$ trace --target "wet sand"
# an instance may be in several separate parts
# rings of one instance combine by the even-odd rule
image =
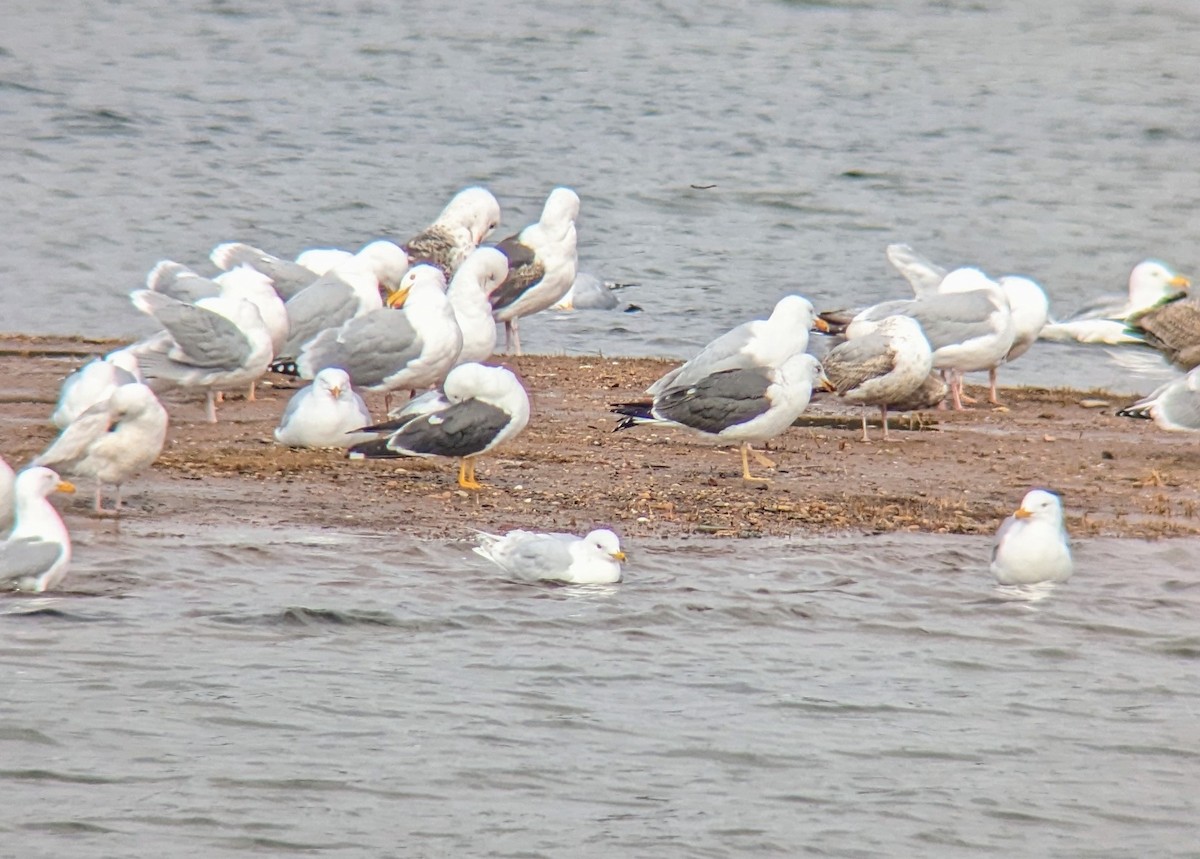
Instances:
[[[1074,536],[1160,537],[1200,534],[1200,437],[1162,432],[1151,423],[1114,416],[1129,397],[1064,389],[1001,389],[1002,408],[979,405],[965,412],[926,411],[923,429],[907,429],[908,417],[893,417],[892,441],[860,441],[859,410],[826,397],[814,403],[800,424],[769,445],[775,470],[752,463],[752,472],[773,478],[769,484],[745,483],[736,449],[716,447],[682,431],[644,426],[615,434],[609,403],[641,399],[644,388],[675,363],[644,358],[497,357],[522,377],[532,397],[532,418],[526,432],[478,462],[482,492],[465,492],[456,486],[456,462],[439,460],[349,461],[340,451],[284,449],[270,435],[288,398],[302,384],[272,375],[254,403],[237,394],[220,408],[216,426],[205,423],[202,399],[171,392],[162,397],[173,421],[160,462],[124,489],[125,518],[153,522],[165,532],[236,522],[248,525],[394,532],[407,537],[465,537],[473,529],[583,530],[605,524],[631,537],[718,535],[747,537],[838,532],[992,533],[1031,486],[1060,491]],[[0,392],[0,453],[13,465],[25,463],[56,435],[48,420],[64,375],[118,343],[77,339],[0,336],[0,371],[7,383]],[[84,485],[78,495],[59,502],[69,517],[90,518],[91,487]],[[382,395],[366,396],[373,414],[383,414]],[[981,401],[985,391],[967,386]]]

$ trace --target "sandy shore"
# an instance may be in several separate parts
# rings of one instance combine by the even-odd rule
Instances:
[[[531,394],[534,412],[527,431],[479,463],[478,476],[488,487],[479,493],[462,492],[455,483],[455,463],[426,460],[351,462],[338,451],[288,450],[275,444],[270,433],[297,383],[275,376],[254,403],[235,396],[222,407],[218,425],[204,423],[202,401],[169,393],[163,398],[172,419],[167,448],[154,468],[125,488],[126,517],[158,521],[165,530],[239,521],[249,525],[387,531],[422,537],[463,537],[472,528],[500,530],[516,527],[575,531],[602,524],[637,537],[707,534],[747,537],[835,531],[903,531],[991,533],[1031,486],[1045,486],[1063,494],[1072,534],[1150,537],[1200,534],[1200,438],[1162,432],[1149,423],[1114,416],[1128,398],[1062,389],[1003,389],[1004,408],[978,407],[962,413],[927,412],[924,429],[894,429],[891,443],[859,441],[858,410],[824,399],[794,428],[770,445],[777,469],[755,469],[773,480],[767,485],[744,483],[737,453],[673,430],[643,427],[615,434],[607,404],[639,398],[645,387],[673,364],[658,360],[527,356],[503,361],[521,376]],[[79,339],[0,336],[0,370],[8,383],[0,394],[0,453],[15,466],[40,451],[56,434],[48,419],[64,375],[117,344]],[[90,517],[90,486],[64,504],[69,516]],[[382,415],[382,397],[367,397],[374,414]]]

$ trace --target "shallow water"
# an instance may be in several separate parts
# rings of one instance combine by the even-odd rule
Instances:
[[[1191,0],[993,4],[933,0],[695,4],[660,2],[487,4],[464,16],[424,3],[403,10],[374,2],[290,3],[286,11],[252,2],[214,2],[167,10],[148,2],[35,4],[9,3],[0,44],[0,150],[9,169],[0,184],[0,293],[6,330],[124,336],[150,330],[124,297],[162,256],[202,267],[213,244],[240,238],[288,255],[315,244],[353,247],[382,234],[405,238],[431,219],[456,189],[485,182],[504,204],[503,236],[535,218],[546,193],[557,182],[577,187],[584,201],[580,225],[582,266],[609,278],[641,283],[626,296],[645,310],[641,315],[582,314],[570,322],[531,320],[525,340],[530,350],[685,355],[723,329],[767,311],[780,294],[798,289],[824,308],[901,295],[907,288],[883,259],[887,242],[907,241],[948,266],[972,261],[995,273],[1021,272],[1044,281],[1060,314],[1099,293],[1120,292],[1134,262],[1156,255],[1195,273],[1200,190],[1192,169],[1196,144],[1194,70],[1200,60],[1200,12]],[[1092,350],[1046,346],[1013,367],[1008,381],[1146,389]]]
[[[116,537],[107,523],[80,537],[73,595],[0,600],[0,664],[7,679],[0,732],[3,854],[23,857],[141,855],[666,856],[1195,856],[1200,816],[1195,676],[1200,588],[1192,580],[1196,542],[1088,541],[1077,545],[1078,575],[1037,603],[999,596],[986,573],[987,539],[903,535],[755,543],[696,540],[631,546],[626,581],[611,587],[537,587],[506,582],[462,543],[399,544],[383,535],[289,535],[233,529],[186,537],[127,522]]]

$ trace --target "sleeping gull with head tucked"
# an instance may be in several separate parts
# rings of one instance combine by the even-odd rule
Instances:
[[[73,493],[75,488],[47,467],[32,467],[24,470],[17,476],[15,484],[15,526],[10,536],[0,544],[0,585],[12,589],[42,593],[57,586],[66,575],[71,557],[71,543],[67,529],[58,513],[46,498],[56,491]]]
[[[575,584],[612,584],[621,580],[621,564],[625,559],[618,536],[609,529],[596,529],[582,537],[560,533],[539,533],[517,530],[501,535],[478,532],[479,545],[473,548],[474,552],[492,562],[516,579],[527,581],[557,581]]]
[[[401,415],[396,420],[366,428],[365,432],[388,433],[386,437],[355,445],[350,451],[350,458],[446,457],[460,459],[458,485],[465,489],[477,490],[483,487],[475,478],[475,459],[523,431],[529,420],[529,400],[526,391],[514,374],[507,368],[468,363],[459,365],[450,371],[443,384],[441,398],[430,398],[429,410]]]
[[[115,485],[116,495],[114,512],[119,515],[121,484],[151,465],[158,457],[164,445],[168,421],[167,414],[150,388],[140,383],[131,383],[118,387],[106,401],[94,405],[75,419],[44,452],[33,460],[34,465],[50,467],[68,475],[94,479],[96,483],[94,511],[102,513],[102,485]]]
[[[1027,585],[1048,582],[1061,582],[1069,578],[1074,569],[1059,497],[1053,493],[1038,489],[1026,494],[1019,508],[1003,522],[995,537],[990,570],[1001,585]]]

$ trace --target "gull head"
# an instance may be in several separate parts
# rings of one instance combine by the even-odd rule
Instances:
[[[1055,522],[1061,521],[1062,515],[1061,501],[1057,495],[1048,491],[1039,489],[1030,491],[1023,499],[1020,506],[1013,514],[1017,519],[1033,519],[1042,521]]]

